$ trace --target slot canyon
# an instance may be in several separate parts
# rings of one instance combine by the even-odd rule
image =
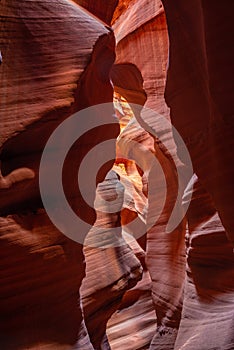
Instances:
[[[234,350],[234,136],[234,25],[234,2],[230,0],[95,0],[0,0],[0,247],[1,251],[0,274],[0,350]]]

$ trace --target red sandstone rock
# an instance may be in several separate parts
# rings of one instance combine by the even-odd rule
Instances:
[[[2,262],[0,291],[2,298],[1,346],[8,349],[92,349],[82,318],[78,297],[78,291],[84,273],[82,247],[66,238],[53,227],[43,210],[38,187],[38,169],[41,152],[49,135],[60,122],[76,111],[93,104],[112,101],[112,90],[109,80],[109,72],[114,59],[114,40],[108,29],[74,3],[79,4],[108,24],[112,22],[117,40],[116,63],[111,70],[111,78],[116,91],[131,104],[136,118],[123,115],[120,123],[126,127],[117,142],[118,170],[125,192],[121,213],[106,215],[97,211],[97,220],[87,239],[95,245],[85,247],[87,274],[82,289],[85,319],[95,348],[110,349],[105,333],[107,320],[118,309],[109,322],[107,334],[113,349],[160,349],[165,350],[232,349],[234,345],[233,332],[233,260],[232,247],[225,237],[225,231],[216,212],[217,208],[230,240],[233,235],[233,169],[232,165],[233,125],[230,117],[233,113],[232,79],[233,63],[231,4],[198,1],[193,4],[180,0],[176,4],[164,0],[169,30],[170,56],[166,90],[167,103],[171,108],[173,122],[185,140],[190,151],[196,172],[203,183],[203,189],[196,181],[191,206],[188,213],[187,253],[185,257],[185,221],[168,235],[166,229],[178,190],[175,164],[181,167],[171,130],[152,114],[140,113],[144,104],[171,120],[164,99],[167,66],[168,46],[166,20],[160,1],[126,0],[103,2],[75,1],[44,2],[2,0],[0,4],[1,28],[0,40],[2,59],[0,69],[1,154],[0,193]],[[94,212],[81,205],[81,197],[75,195],[77,168],[91,141],[93,145],[102,141],[105,134],[115,137],[119,131],[105,128],[99,133],[90,134],[73,148],[66,161],[67,176],[64,182],[64,188],[72,208],[94,223]],[[147,158],[148,151],[158,159],[165,173],[168,192],[163,210],[156,225],[148,229],[147,248],[147,262],[152,280],[153,305],[150,295],[149,276],[144,272],[143,281],[124,293],[139,277],[139,263],[126,243],[125,238],[145,267],[145,253],[129,233],[134,234],[134,228],[128,223],[137,218],[142,221],[142,230],[154,222],[163,193],[163,177],[154,175],[155,168]],[[128,225],[128,234],[118,226],[114,239],[123,244],[119,247],[107,247],[113,240],[108,228],[120,224]],[[109,168],[105,168],[97,181],[102,181]],[[177,204],[177,212],[183,211],[180,200]],[[100,236],[105,247],[97,248]],[[157,314],[157,331],[153,311],[153,307]],[[158,136],[161,142],[150,135],[146,130]],[[139,148],[133,147],[132,140],[137,141]],[[134,162],[140,159],[142,170]],[[133,107],[133,103],[140,104],[139,108]],[[184,266],[187,258],[187,272]],[[77,162],[74,170],[74,158]]]
[[[148,161],[146,165],[149,191],[147,221],[148,230],[147,237],[147,264],[152,280],[152,294],[158,319],[158,328],[151,346],[152,350],[164,345],[168,350],[173,349],[179,324],[183,293],[183,284],[185,276],[185,263],[184,240],[185,228],[182,222],[171,234],[166,233],[166,227],[178,193],[177,174],[174,162],[180,167],[181,165],[177,157],[175,144],[172,135],[171,128],[154,114],[143,110],[136,117],[141,126],[153,134],[158,136],[159,140],[151,138],[152,145],[146,144],[146,148],[153,153],[158,160],[165,174],[158,175],[155,166]],[[114,24],[114,29],[117,40],[117,51],[116,65],[112,71],[112,78],[116,90],[131,103],[143,104],[169,120],[169,111],[166,105],[164,98],[168,49],[167,36],[167,30],[164,12],[160,1],[152,2],[145,2],[144,7],[141,1],[136,1],[129,4],[128,8],[117,20]],[[163,197],[163,191],[165,178],[167,190],[165,206],[156,224],[154,224],[156,215],[162,209],[160,203]],[[144,154],[140,155],[138,150],[126,153],[130,159],[136,157],[146,159]],[[133,128],[130,138],[137,141],[137,132]],[[178,201],[176,210],[182,213],[181,201]],[[162,335],[172,333],[171,337]],[[147,101],[144,95],[144,89],[147,96]],[[178,195],[182,198],[182,192]],[[170,268],[173,263],[173,270]]]
[[[168,75],[166,91],[166,99],[171,111],[172,121],[182,136],[190,152],[195,171],[204,187],[212,197],[230,241],[233,242],[234,232],[233,212],[234,202],[233,180],[234,176],[233,147],[233,134],[234,126],[233,122],[234,98],[231,78],[234,73],[234,49],[232,44],[233,32],[233,25],[231,15],[234,9],[233,3],[225,2],[198,1],[192,4],[182,1],[174,2],[163,0],[167,17],[170,43],[170,54]]]
[[[118,3],[118,0],[109,0],[108,2],[104,0],[95,0],[97,1],[89,0],[72,0],[75,2],[86,9],[91,13],[106,23],[110,25],[112,20],[113,14]]]
[[[1,200],[0,204],[1,222],[1,325],[1,338],[0,343],[2,349],[72,349],[93,350],[86,332],[79,303],[79,289],[84,273],[84,259],[81,245],[72,241],[57,231],[48,218],[42,207],[38,183],[39,164],[42,151],[48,138],[57,125],[70,116],[74,112],[97,103],[112,101],[113,91],[109,80],[108,73],[114,59],[114,39],[110,31],[72,2],[64,0],[58,2],[34,1],[19,1],[0,1],[1,27],[0,36],[2,63],[0,67],[1,159],[2,175],[0,179]],[[64,182],[64,189],[73,208],[82,214],[81,198],[79,194],[75,194],[76,182],[74,174],[74,158],[79,163],[90,146],[90,137],[85,137],[73,148],[65,162],[67,176]],[[98,143],[105,137],[102,130],[91,135],[92,144]],[[117,136],[119,129],[115,126],[109,133],[113,139]],[[104,167],[97,180],[101,182],[107,171]],[[48,164],[48,172],[53,171],[53,164]],[[94,217],[86,212],[90,221],[94,222]],[[113,141],[113,156],[115,152],[115,145]],[[103,115],[96,117],[109,118]]]
[[[195,175],[185,192],[184,201],[186,203],[188,194],[192,191],[193,195],[188,214],[187,253],[187,275],[185,285],[185,290],[182,317],[176,342],[175,349],[179,349],[183,348],[187,350],[203,349],[232,349],[234,346],[234,338],[232,330],[233,326],[234,265],[232,249],[232,245],[227,239],[225,232],[211,198],[198,181]]]
[[[105,336],[107,321],[116,310],[126,290],[134,286],[141,277],[142,272],[142,268],[139,261],[125,241],[123,237],[120,216],[124,198],[124,188],[118,179],[115,171],[110,171],[104,181],[98,185],[95,202],[95,207],[97,214],[97,220],[85,240],[84,252],[86,264],[86,276],[83,281],[81,291],[84,316],[87,327],[94,349],[107,349],[108,345]]]
[[[107,333],[111,348],[111,349],[116,350],[122,349],[127,350],[144,350],[148,349],[155,332],[156,322],[156,317],[151,295],[151,280],[148,272],[145,270],[142,280],[132,289],[126,292],[120,305],[116,313],[112,315],[111,319],[108,323]]]
[[[1,218],[1,237],[0,241],[1,249],[1,271],[0,275],[1,283],[0,291],[1,297],[1,320],[0,324],[1,334],[0,344],[2,349],[31,349],[49,346],[59,349],[76,343],[81,325],[82,316],[78,298],[78,289],[84,274],[82,246],[75,243],[64,236],[54,228],[42,209],[40,212],[17,215],[11,215],[5,218]],[[87,345],[87,349],[92,349],[88,339],[86,339]]]

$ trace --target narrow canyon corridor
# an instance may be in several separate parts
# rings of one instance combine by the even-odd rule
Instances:
[[[0,350],[234,350],[234,86],[234,3],[230,0],[176,0],[0,0],[0,246],[1,252],[0,275]]]

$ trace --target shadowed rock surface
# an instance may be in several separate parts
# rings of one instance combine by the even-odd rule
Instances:
[[[178,335],[174,349],[231,349],[234,347],[233,322],[234,310],[233,306],[234,284],[234,265],[232,249],[232,245],[227,239],[225,232],[212,200],[208,193],[203,188],[195,175],[190,182],[185,192],[184,199],[184,204],[192,190],[193,195],[189,210],[187,215],[188,219],[187,244],[187,274],[185,284],[183,312]]]
[[[231,78],[234,74],[234,51],[232,40],[234,34],[231,14],[234,9],[234,4],[228,1],[223,3],[199,0],[190,6],[188,2],[181,0],[175,4],[170,1],[163,0],[167,17],[170,45],[169,65],[166,92],[166,99],[171,111],[172,122],[180,133],[184,140],[190,152],[196,174],[213,199],[230,241],[233,241],[234,218],[233,213],[234,202],[233,189],[234,168],[233,155],[233,120],[234,98]]]
[[[109,25],[110,25],[112,20],[113,14],[118,3],[118,0],[107,0],[109,1],[101,0],[95,0],[97,1],[89,0],[74,0],[76,3],[83,7],[91,13],[96,16],[101,20]]]
[[[82,349],[93,350],[84,325],[79,300],[79,289],[85,270],[82,246],[63,235],[53,226],[43,209],[40,197],[38,181],[39,164],[42,151],[49,136],[58,124],[80,109],[99,103],[112,101],[113,91],[108,76],[108,72],[114,60],[114,39],[110,31],[72,2],[68,1],[51,2],[41,1],[17,1],[0,1],[1,27],[0,41],[2,56],[2,63],[0,67],[1,131],[1,202],[0,206],[1,218],[1,308],[1,349]],[[80,154],[76,159],[78,165],[90,145],[90,138],[84,137],[73,148],[65,162],[67,174],[64,185],[67,196],[73,208],[88,216],[91,223],[95,221],[95,215],[85,214],[79,193],[75,194],[76,182],[73,173],[75,155]],[[94,145],[104,139],[102,130],[90,136]],[[119,129],[116,127],[108,131],[113,138],[117,136]],[[102,182],[108,167],[101,172],[98,180]],[[48,173],[53,172],[53,164],[48,164]],[[97,115],[97,118],[111,118],[111,114],[103,116]],[[113,156],[115,153],[115,145],[113,141]],[[101,60],[105,70],[100,64]],[[85,31],[86,36],[81,35]]]

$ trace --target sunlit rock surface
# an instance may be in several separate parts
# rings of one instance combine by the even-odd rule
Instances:
[[[86,264],[86,276],[83,281],[81,291],[84,317],[94,349],[109,349],[106,337],[106,325],[108,320],[118,307],[120,303],[125,291],[135,285],[141,279],[142,271],[141,265],[131,249],[126,242],[122,234],[121,220],[120,216],[124,199],[124,187],[119,180],[116,173],[112,170],[107,175],[104,181],[98,185],[96,193],[95,204],[95,209],[97,213],[97,219],[94,225],[85,240],[84,252]]]
[[[126,90],[124,96],[129,102],[133,102],[137,104],[145,104],[145,107],[152,109],[154,113],[144,113],[142,117],[145,123],[157,133],[166,146],[173,154],[174,144],[172,140],[171,130],[165,129],[165,125],[162,123],[162,119],[157,119],[155,112],[170,120],[169,111],[164,99],[164,93],[166,77],[166,71],[168,59],[168,38],[166,20],[161,1],[133,1],[129,3],[128,7],[118,19],[114,22],[113,27],[117,42],[116,55],[116,64],[133,64],[136,68],[136,72],[131,73],[135,75],[135,81],[131,80],[132,84],[130,85],[128,74],[130,74],[128,66],[125,67],[125,72],[123,72],[121,78],[116,85]],[[147,96],[147,100],[143,103],[139,96],[139,84],[137,84],[137,70],[142,77],[142,86]],[[128,94],[134,92],[138,94],[134,99]]]
[[[169,112],[164,99],[164,94],[168,53],[168,43],[166,21],[161,1],[147,2],[134,1],[129,3],[128,8],[115,21],[113,26],[117,41],[117,52],[116,65],[112,71],[114,85],[116,90],[125,97],[129,103],[141,104],[146,107],[136,117],[141,126],[146,129],[149,133],[146,139],[152,140],[145,143],[146,149],[142,152],[132,145],[132,149],[127,156],[131,159],[144,159],[147,169],[146,176],[148,185],[148,209],[146,218],[147,232],[147,264],[152,280],[152,295],[158,319],[158,330],[150,348],[155,349],[163,345],[169,349],[173,349],[179,324],[183,294],[183,286],[185,274],[185,254],[184,241],[185,227],[183,222],[169,234],[165,231],[178,195],[179,199],[175,209],[181,217],[183,217],[181,204],[182,192],[178,194],[176,163],[177,167],[182,166],[176,155],[176,149],[172,134]],[[132,128],[131,138],[141,143],[143,138],[137,139],[137,131]],[[150,151],[156,162],[146,158]],[[158,163],[163,172],[158,172]],[[163,192],[166,186],[168,195]],[[174,271],[170,270],[173,261]],[[167,342],[164,337],[172,339]],[[165,201],[165,207],[161,204]],[[117,77],[122,75],[122,79]]]
[[[108,338],[111,345],[111,349],[115,350],[122,349],[131,350],[144,349],[148,349],[155,332],[156,324],[156,317],[151,295],[151,280],[148,272],[145,270],[141,281],[132,289],[126,292],[116,313],[112,317],[109,322],[107,332]]]

